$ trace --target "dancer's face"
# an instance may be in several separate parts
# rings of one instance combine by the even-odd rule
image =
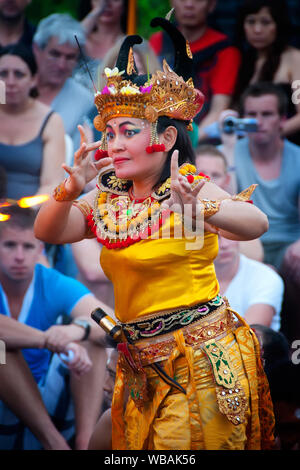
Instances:
[[[115,169],[116,176],[123,179],[129,179],[135,181],[142,181],[146,179],[151,179],[157,181],[161,173],[167,156],[166,152],[157,152],[150,154],[146,153],[146,148],[150,143],[150,125],[148,121],[136,118],[125,117],[111,119],[107,124],[108,154],[112,158]]]

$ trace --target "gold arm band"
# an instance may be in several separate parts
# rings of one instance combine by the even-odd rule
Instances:
[[[89,215],[92,209],[91,205],[88,202],[84,200],[75,200],[73,203],[73,205],[79,209],[83,214],[86,218]]]
[[[92,208],[88,202],[84,200],[76,200],[73,202],[73,206],[78,208],[84,216],[85,218],[89,215],[92,210]],[[86,220],[86,227],[85,238],[91,239],[96,237],[88,225]]]
[[[212,200],[206,199],[202,199],[199,201],[203,204],[204,208],[204,219],[206,219],[210,217],[219,211],[221,202],[220,200]]]
[[[257,184],[253,184],[238,194],[233,196],[232,195],[232,200],[236,201],[240,201],[245,202],[249,201],[252,194],[258,185]]]

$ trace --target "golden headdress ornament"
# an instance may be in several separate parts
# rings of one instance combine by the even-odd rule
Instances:
[[[111,119],[117,117],[134,117],[148,120],[152,125],[151,141],[146,150],[150,153],[163,150],[160,146],[156,130],[157,120],[160,116],[167,116],[174,119],[184,120],[190,123],[203,107],[204,96],[198,89],[194,88],[192,77],[193,69],[193,61],[191,52],[187,41],[177,28],[165,18],[154,18],[151,22],[152,27],[161,26],[169,35],[175,45],[175,62],[173,71],[164,59],[163,64],[163,69],[154,73],[151,77],[138,74],[132,51],[132,45],[142,43],[142,38],[137,35],[127,36],[121,46],[115,69],[104,69],[107,79],[107,84],[103,89],[95,94],[95,104],[99,113],[94,120],[95,128],[103,133],[100,153],[98,159],[106,154],[106,138],[105,131],[107,122]]]

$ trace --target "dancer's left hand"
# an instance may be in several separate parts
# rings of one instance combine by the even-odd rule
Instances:
[[[203,205],[199,199],[198,196],[201,189],[205,184],[205,180],[201,180],[197,185],[193,186],[187,181],[186,177],[180,174],[178,163],[178,150],[175,150],[172,155],[171,160],[171,190],[170,197],[161,203],[161,209],[167,209],[174,212],[177,212],[183,215],[187,213],[194,218],[201,213],[203,213]]]

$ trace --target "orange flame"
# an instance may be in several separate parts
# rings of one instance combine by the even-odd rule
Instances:
[[[49,199],[49,195],[39,195],[35,196],[29,197],[24,197],[22,198],[17,202],[20,207],[22,208],[26,208],[41,204],[45,202]]]
[[[0,202],[0,209],[6,207],[8,207],[14,205],[18,205],[22,208],[26,208],[34,206],[41,204],[45,202],[49,199],[49,195],[37,195],[39,196],[25,197],[24,197],[17,201],[12,199],[8,199],[3,202]],[[11,216],[7,214],[4,214],[0,212],[0,222],[3,222],[9,220]]]
[[[10,217],[10,215],[8,215],[0,213],[0,222],[2,222],[7,221]]]

